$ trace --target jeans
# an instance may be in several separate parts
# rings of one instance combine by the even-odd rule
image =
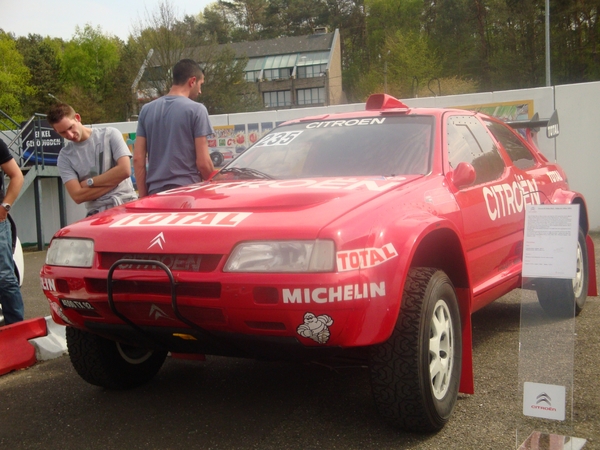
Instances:
[[[18,281],[15,272],[12,251],[12,243],[10,223],[7,219],[0,223],[0,303],[4,317],[5,323],[7,325],[17,322],[22,321],[24,317],[24,305]]]

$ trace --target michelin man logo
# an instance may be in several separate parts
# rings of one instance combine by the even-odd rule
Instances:
[[[298,326],[297,333],[303,337],[312,339],[321,344],[325,344],[329,340],[330,334],[329,328],[334,322],[330,316],[326,315],[314,316],[316,315],[310,312],[304,314],[304,323]]]

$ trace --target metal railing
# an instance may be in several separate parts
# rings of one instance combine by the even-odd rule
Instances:
[[[8,147],[19,166],[23,169],[33,166],[37,170],[41,167],[42,171],[49,162],[45,153],[42,141],[43,132],[52,129],[42,125],[42,120],[46,118],[46,114],[34,113],[27,121],[20,123],[17,122],[2,110],[0,110],[0,134],[2,134]],[[27,148],[24,143],[32,143]]]
[[[32,115],[28,120],[19,123],[0,109],[0,137],[7,145],[12,155],[24,174],[24,182],[18,196],[15,200],[15,204],[22,198],[24,193],[33,185],[34,197],[35,219],[38,250],[42,250],[45,242],[43,231],[43,225],[41,209],[42,203],[42,178],[54,178],[58,186],[58,209],[60,216],[60,227],[66,226],[66,208],[62,183],[56,165],[57,152],[53,153],[44,150],[44,142],[52,129],[43,122],[47,115],[37,113]],[[60,148],[64,145],[64,141],[61,137]],[[4,175],[0,170],[0,177]]]

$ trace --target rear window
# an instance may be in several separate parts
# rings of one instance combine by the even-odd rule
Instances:
[[[497,140],[504,148],[515,166],[523,170],[536,166],[536,160],[530,151],[516,135],[507,127],[498,123],[490,121],[484,121],[487,127]]]
[[[329,121],[311,121],[281,126],[269,133],[230,164],[226,168],[246,168],[261,172],[273,178],[280,179],[314,177],[389,176],[415,174],[427,174],[430,170],[432,150],[434,117],[428,116],[400,116],[384,117],[374,117]]]

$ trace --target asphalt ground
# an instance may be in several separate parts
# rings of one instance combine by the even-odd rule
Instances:
[[[68,356],[38,363],[27,369],[0,376],[0,449],[9,449],[388,449],[513,449],[529,431],[523,420],[521,395],[519,391],[519,350],[522,290],[517,290],[473,315],[475,395],[460,395],[450,423],[438,434],[420,435],[396,431],[380,421],[371,398],[368,374],[362,367],[332,368],[324,366],[271,363],[229,358],[208,357],[206,362],[183,361],[169,358],[157,376],[145,386],[128,391],[111,391],[90,385],[79,378],[70,364]],[[600,297],[589,297],[583,313],[575,320],[575,351],[573,369],[573,423],[567,427],[570,435],[588,440],[585,449],[600,449],[600,381],[598,359],[600,347]],[[25,256],[26,278],[22,289],[26,304],[26,318],[49,315],[49,308],[39,285],[38,275],[46,252],[27,252]],[[600,261],[600,235],[595,235],[596,260]],[[564,423],[545,421],[549,430],[556,424],[565,427]],[[546,346],[552,350],[556,344],[551,337]]]

